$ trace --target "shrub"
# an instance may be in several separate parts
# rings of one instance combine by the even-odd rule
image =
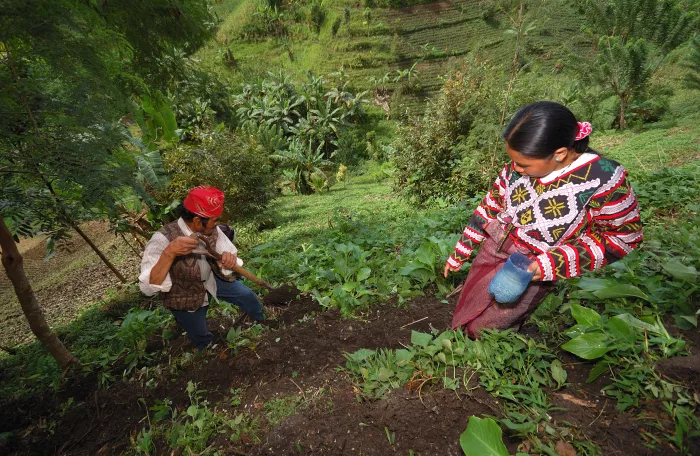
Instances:
[[[332,36],[336,36],[342,23],[342,19],[339,17],[337,17],[332,25]]]
[[[267,151],[255,136],[238,135],[228,131],[205,138],[199,147],[181,146],[165,153],[164,159],[166,170],[172,177],[168,187],[170,197],[182,200],[190,188],[200,185],[212,185],[222,190],[226,194],[225,211],[230,217],[237,219],[249,218],[265,208],[274,195],[274,176],[270,168]]]
[[[454,73],[445,83],[439,97],[428,105],[425,115],[422,119],[399,129],[391,157],[397,169],[395,184],[396,190],[415,203],[422,204],[438,199],[449,201],[459,201],[487,190],[504,161],[505,156],[499,135],[501,128],[498,124],[500,103],[499,80],[494,80],[492,68],[483,62],[473,61],[463,71]]]
[[[269,37],[279,37],[288,35],[288,28],[284,13],[276,7],[271,6],[267,4],[260,4],[253,12],[249,11],[246,15],[245,22],[239,33],[240,39],[259,39]]]
[[[298,139],[315,150],[319,145],[324,153],[324,159],[330,159],[335,151],[340,147],[341,135],[352,129],[352,125],[365,121],[364,105],[366,92],[355,94],[347,91],[347,83],[334,87],[328,87],[324,78],[309,74],[309,79],[299,87],[292,84],[289,77],[283,72],[276,74],[269,73],[268,78],[256,84],[245,85],[241,94],[235,96],[234,104],[239,122],[278,128],[285,139]]]
[[[318,34],[325,20],[326,16],[326,11],[319,0],[312,2],[309,15],[313,30]]]
[[[351,166],[359,163],[362,159],[366,159],[368,156],[365,139],[361,130],[357,129],[344,128],[340,130],[336,143],[337,148],[333,156],[333,161],[337,163],[343,163]]]

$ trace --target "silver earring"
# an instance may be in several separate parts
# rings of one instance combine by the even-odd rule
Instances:
[[[557,162],[561,162],[561,159],[560,158],[556,158],[555,161]]]

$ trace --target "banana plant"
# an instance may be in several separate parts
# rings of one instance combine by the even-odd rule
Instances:
[[[285,150],[280,150],[275,154],[271,155],[271,159],[279,161],[281,165],[294,171],[295,175],[295,186],[298,192],[304,194],[309,194],[313,193],[312,178],[312,174],[317,173],[323,173],[322,168],[330,166],[331,162],[325,159],[321,144],[314,149],[311,143],[306,144],[297,138],[294,138],[289,144],[289,148]]]

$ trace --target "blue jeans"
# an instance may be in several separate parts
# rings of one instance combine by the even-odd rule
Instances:
[[[171,310],[177,322],[186,332],[194,346],[200,351],[213,342],[213,334],[207,330],[206,315],[208,310],[208,306],[203,306],[194,312]]]
[[[228,282],[221,280],[215,276],[217,287],[217,298],[239,306],[239,308],[251,317],[254,321],[260,321],[264,320],[264,315],[262,311],[262,306],[254,292],[240,281]],[[208,306],[203,306],[194,312],[171,310],[178,324],[186,331],[188,336],[196,348],[200,351],[213,342],[213,334],[207,329],[206,315],[208,310]]]
[[[258,299],[257,295],[248,287],[239,280],[232,282],[227,282],[222,280],[215,276],[217,287],[217,298],[236,305],[244,312],[250,316],[254,320],[259,322],[265,319],[262,309],[262,306]]]

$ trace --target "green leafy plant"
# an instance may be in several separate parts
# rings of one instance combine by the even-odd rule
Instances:
[[[154,414],[150,434],[163,436],[173,450],[178,449],[201,453],[207,448],[207,444],[211,438],[219,434],[228,435],[230,440],[235,441],[240,439],[243,434],[256,439],[255,434],[257,422],[244,413],[236,413],[232,418],[210,407],[208,402],[204,397],[205,391],[197,388],[197,384],[189,381],[186,390],[191,404],[182,412],[172,406],[172,402],[168,399],[157,401],[150,409]]]
[[[689,71],[684,77],[685,82],[687,87],[696,90],[700,90],[700,34],[697,34],[691,42],[691,53],[684,64],[684,65]]]
[[[490,418],[481,419],[475,416],[471,416],[467,427],[460,437],[460,444],[463,451],[466,456],[507,456],[510,454],[502,441],[502,433],[500,428],[497,423]]]

